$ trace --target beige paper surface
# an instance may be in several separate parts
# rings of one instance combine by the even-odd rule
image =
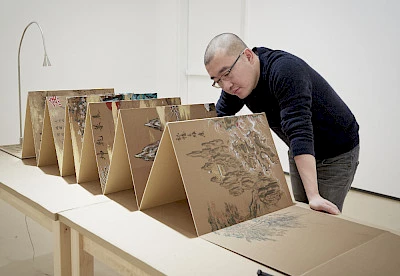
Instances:
[[[44,116],[43,121],[43,126],[41,131],[39,149],[37,156],[37,166],[46,166],[50,165],[57,164],[57,158],[56,154],[55,145],[52,132],[50,118],[47,104],[45,104]]]
[[[54,147],[57,157],[59,168],[62,168],[63,152],[64,141],[65,137],[64,138],[65,129],[70,127],[65,120],[66,104],[66,96],[47,96],[46,99],[46,112],[45,116],[49,115],[50,122],[51,124],[50,129],[52,132],[53,142],[51,145],[46,142],[46,148]],[[45,125],[44,130],[46,127],[46,123]]]
[[[77,183],[81,183],[98,180],[99,176],[97,169],[96,154],[94,146],[94,140],[92,128],[91,124],[92,124],[90,112],[90,102],[87,111],[84,126],[84,131],[82,139],[82,146],[81,150],[79,163],[75,163]]]
[[[29,110],[29,114],[31,119],[31,123],[33,135],[35,154],[36,158],[38,158],[41,138],[43,126],[46,97],[50,92],[44,91],[34,91],[28,92],[27,107]],[[25,141],[25,136],[24,139]]]
[[[157,207],[171,203],[187,199],[181,175],[179,169],[178,163],[176,159],[171,139],[167,124],[167,126],[162,135],[162,136],[155,159],[150,172],[140,205],[140,210],[144,210]]]
[[[85,131],[87,116],[86,117],[87,112],[88,104],[92,102],[101,102],[105,98],[115,96],[112,94],[107,94],[103,95],[93,95],[70,97],[67,98],[67,112],[68,120],[70,125],[71,141],[71,145],[73,154],[74,166],[76,172],[80,171],[82,155],[83,147],[83,139]]]
[[[361,267],[364,256],[369,256],[370,247],[364,245],[371,243],[382,252],[396,253],[399,248],[389,248],[388,239],[394,239],[397,243],[398,236],[386,238],[382,241],[374,241],[385,235],[385,231],[345,220],[334,216],[293,205],[264,113],[248,115],[168,123],[162,137],[159,148],[145,190],[140,209],[144,212],[176,229],[186,229],[182,232],[190,233],[188,225],[188,212],[192,213],[192,222],[195,227],[197,235],[220,246],[289,275],[299,275],[315,270],[315,275],[326,275],[322,273],[336,266],[352,265],[346,261],[337,263],[331,260],[344,259],[347,255]],[[182,217],[181,221],[162,218],[161,213],[174,211],[177,215]],[[392,272],[397,265],[391,258],[388,266]],[[376,270],[381,264],[370,264]],[[350,253],[357,249],[357,254]]]
[[[208,233],[292,205],[292,201],[266,119],[264,114],[227,117],[173,123],[169,123],[161,142],[166,147],[164,155],[157,156],[147,185],[145,194],[149,199],[143,199],[141,208],[145,209],[176,200],[172,195],[170,199],[165,193],[180,193],[177,188],[177,179],[182,178],[198,235]],[[174,162],[178,164],[179,170],[173,168],[165,169],[168,163],[170,167]],[[172,175],[177,176],[170,180],[164,175]],[[160,150],[164,147],[160,143]]]
[[[116,130],[113,148],[113,158],[110,159],[109,169],[107,177],[101,186],[102,188],[103,194],[107,194],[116,193],[123,191],[129,190],[133,190],[132,180],[130,168],[130,163],[126,146],[123,126],[121,121],[121,117],[119,115]],[[135,199],[135,207],[138,208],[138,206]],[[134,200],[136,197],[134,194]]]
[[[35,150],[34,139],[32,121],[30,109],[29,104],[27,104],[26,107],[26,114],[25,118],[23,139],[22,148],[21,158],[23,159],[36,157]],[[26,102],[29,103],[29,101]]]
[[[55,150],[56,156],[56,160],[58,164],[60,175],[63,176],[71,175],[75,173],[73,161],[73,155],[71,143],[71,139],[68,113],[68,109],[66,104],[68,96],[63,95],[61,96],[50,96],[46,97],[45,117],[49,116],[53,142],[51,143],[45,143],[46,146],[39,152],[47,151],[45,149]],[[40,167],[43,161],[51,159],[49,157],[43,158],[41,152],[38,164]],[[43,132],[48,132],[48,125],[44,124]],[[47,165],[52,164],[47,161]]]
[[[74,167],[72,145],[70,131],[70,127],[67,103],[67,97],[73,96],[102,95],[105,93],[113,93],[113,89],[95,89],[93,90],[84,90],[62,91],[61,95],[51,96],[46,96],[46,104],[45,115],[50,117],[52,135],[54,142],[52,143],[45,143],[46,147],[41,151],[55,150],[59,169],[61,176],[71,175],[75,173]],[[46,164],[48,165],[52,164],[50,157],[42,158],[43,154],[40,154],[38,165],[40,166],[43,161],[47,160]],[[43,133],[48,131],[46,128],[47,124],[44,124]]]
[[[362,244],[343,254],[342,254],[302,275],[317,276],[322,275],[326,276],[347,275],[351,276],[356,275],[377,275],[394,276],[399,275],[400,269],[400,237],[392,233],[385,232],[366,243]]]
[[[110,193],[110,189],[106,191],[105,187],[108,182],[113,183],[118,183],[119,186],[124,188],[111,190],[112,191],[120,191],[127,188],[132,189],[132,183],[123,181],[127,165],[125,163],[121,164],[119,160],[126,160],[126,152],[125,143],[121,146],[118,146],[117,155],[113,163],[115,164],[112,170],[116,175],[112,174],[109,178],[109,174],[113,153],[116,123],[115,122],[115,116],[117,119],[118,110],[134,107],[153,106],[163,105],[169,103],[180,103],[180,98],[163,98],[159,99],[146,99],[115,101],[93,103],[93,102],[89,103],[88,112],[88,124],[85,126],[92,132],[93,142],[85,140],[88,144],[93,145],[95,154],[98,173],[103,193]],[[125,152],[121,152],[123,147]],[[109,188],[113,184],[108,184]]]
[[[86,131],[92,132],[93,142],[88,141],[93,147],[94,152],[95,152],[98,176],[102,187],[103,188],[107,180],[110,160],[111,160],[113,149],[113,145],[115,133],[115,127],[113,119],[112,110],[112,105],[116,102],[103,102],[95,103],[91,102],[93,103],[89,103],[87,116],[89,120],[89,124],[86,125]]]
[[[157,148],[155,146],[161,135],[161,131],[153,127],[147,127],[145,124],[158,117],[155,106],[151,108],[142,108],[120,109],[114,146],[118,152],[127,154],[126,156],[116,152],[112,161],[109,177],[104,192],[106,194],[128,189],[133,189],[133,179],[131,171],[131,167],[138,168],[138,172],[135,176],[135,182],[149,174],[148,173],[152,163],[150,159],[155,156],[148,156],[147,161],[142,159],[136,160],[134,155],[139,153],[144,147],[147,147],[147,155],[155,155]],[[124,170],[125,173],[117,172],[117,168],[121,169],[121,167],[126,168],[128,165],[128,171]],[[123,181],[119,181],[115,178],[118,176],[121,177],[124,175]],[[138,161],[142,161],[140,165],[136,165]],[[145,181],[147,181],[147,176]]]
[[[216,116],[215,108],[213,104],[198,104],[194,105],[184,105],[158,106],[154,108],[137,108],[120,110],[120,115],[116,139],[115,148],[118,137],[124,137],[124,145],[128,153],[128,157],[130,168],[130,175],[132,179],[129,183],[125,181],[112,181],[113,174],[111,171],[114,165],[113,162],[110,169],[109,180],[107,181],[105,193],[108,193],[128,188],[134,188],[138,203],[140,204],[147,180],[158,148],[165,122],[171,121],[184,120],[199,118],[214,117]],[[120,158],[113,154],[113,158],[117,158],[117,160],[124,160],[125,156]],[[118,167],[124,165],[119,162]]]
[[[384,233],[384,231],[335,217],[335,216],[322,213],[296,206],[291,206],[254,219],[243,222],[202,236],[205,239],[251,259],[290,275],[300,275],[367,242]]]
[[[61,158],[61,162],[59,162],[59,168],[60,174],[61,176],[74,175],[75,173],[72,144],[71,132],[70,127],[68,111],[68,107],[64,113],[64,123],[65,121],[64,130],[64,138],[62,154]]]
[[[181,98],[179,97],[174,97],[170,98],[161,98],[155,99],[147,98],[149,99],[129,100],[123,100],[117,103],[114,108],[113,111],[114,120],[115,124],[117,123],[118,111],[120,109],[142,108],[151,107],[161,106],[174,105],[181,105]]]
[[[48,131],[44,127],[43,123],[44,123],[46,101],[46,97],[55,96],[60,97],[67,96],[80,95],[93,94],[108,93],[108,91],[113,91],[113,89],[89,89],[87,90],[68,90],[46,91],[38,91],[28,92],[28,97],[27,104],[29,107],[30,112],[28,114],[30,115],[31,119],[32,130],[35,149],[35,154],[38,160],[39,155],[39,151],[41,150],[42,133]],[[51,162],[44,159],[43,162],[45,165]]]

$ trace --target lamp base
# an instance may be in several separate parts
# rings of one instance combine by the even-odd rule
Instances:
[[[36,156],[23,157],[22,154],[22,144],[14,144],[12,145],[4,145],[0,146],[0,150],[5,152],[16,157],[20,159],[33,158]]]

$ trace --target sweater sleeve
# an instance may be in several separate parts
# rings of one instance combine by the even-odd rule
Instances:
[[[272,80],[272,88],[280,106],[281,126],[283,131],[289,140],[290,147],[294,156],[305,154],[311,154],[315,157],[311,106],[312,104],[312,83],[306,69],[306,64],[301,60],[289,58],[282,58],[282,60],[276,63],[273,69]]]
[[[241,110],[241,109],[244,105],[244,103],[241,99],[236,96],[232,95],[229,94],[222,90],[219,100],[217,101],[216,108],[217,115],[220,117],[225,116],[229,116],[234,115]]]

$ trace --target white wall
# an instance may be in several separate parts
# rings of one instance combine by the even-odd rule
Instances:
[[[400,61],[399,20],[400,4],[394,0],[387,1],[341,0],[332,1],[298,0],[153,0],[147,1],[131,0],[101,1],[87,0],[83,1],[19,0],[3,0],[0,4],[0,92],[3,97],[0,103],[0,145],[18,143],[19,133],[17,64],[18,45],[24,28],[32,20],[38,21],[44,31],[48,53],[53,67],[42,68],[43,52],[39,30],[34,25],[28,29],[23,42],[21,54],[21,81],[24,110],[27,91],[38,90],[69,89],[112,87],[118,92],[158,92],[160,97],[181,96],[183,103],[216,102],[220,92],[211,87],[209,78],[203,66],[203,56],[206,45],[213,36],[222,32],[233,32],[241,36],[249,46],[265,46],[289,51],[305,59],[327,79],[354,112],[361,126],[361,163],[353,186],[362,189],[400,198],[400,186],[396,182],[400,177],[400,171],[396,166],[399,135],[397,104],[400,99],[397,82]],[[287,147],[275,137],[276,143],[283,168],[287,171]]]
[[[248,43],[254,46],[264,45],[271,48],[287,50],[303,58],[326,78],[353,111],[360,125],[360,165],[352,187],[400,198],[398,155],[400,137],[398,104],[400,99],[398,80],[400,76],[400,35],[399,31],[400,21],[400,2],[393,0],[382,1],[348,0],[325,1],[313,0],[253,0],[248,2]]]
[[[0,103],[0,113],[3,117],[0,121],[0,145],[19,142],[18,89],[17,66],[18,46],[24,28],[32,21],[37,21],[42,27],[50,60],[53,66],[49,67],[42,67],[43,57],[43,50],[40,32],[36,25],[31,25],[25,34],[21,50],[21,83],[23,114],[24,119],[27,92],[37,90],[80,89],[87,88],[115,88],[115,92],[158,92],[160,97],[168,97],[186,95],[186,85],[182,85],[182,80],[186,79],[185,72],[177,70],[186,63],[186,39],[181,40],[180,28],[188,23],[181,17],[181,0],[151,0],[147,1],[131,0],[101,1],[87,0],[83,1],[19,0],[2,0],[0,6],[0,34],[1,38],[0,65],[0,92],[3,97]]]
[[[220,91],[211,86],[212,82],[207,72],[204,67],[203,58],[205,49],[211,39],[216,35],[223,32],[233,32],[241,35],[243,31],[244,20],[243,20],[245,0],[221,0],[217,1],[211,0],[189,0],[188,11],[188,65],[187,69],[188,81],[188,102],[193,103],[216,102],[219,97]]]

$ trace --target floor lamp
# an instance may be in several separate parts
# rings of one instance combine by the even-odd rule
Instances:
[[[39,24],[35,21],[31,21],[25,28],[22,34],[19,45],[18,54],[18,78],[19,112],[19,135],[20,139],[19,144],[12,145],[8,145],[0,146],[0,150],[4,151],[17,157],[22,158],[23,131],[22,120],[21,93],[21,89],[20,66],[20,55],[22,42],[25,34],[28,28],[32,25],[36,25],[39,29],[41,33],[42,40],[44,51],[44,58],[43,65],[44,67],[49,66],[51,66],[47,53],[45,44],[45,40],[44,35],[42,29]]]

